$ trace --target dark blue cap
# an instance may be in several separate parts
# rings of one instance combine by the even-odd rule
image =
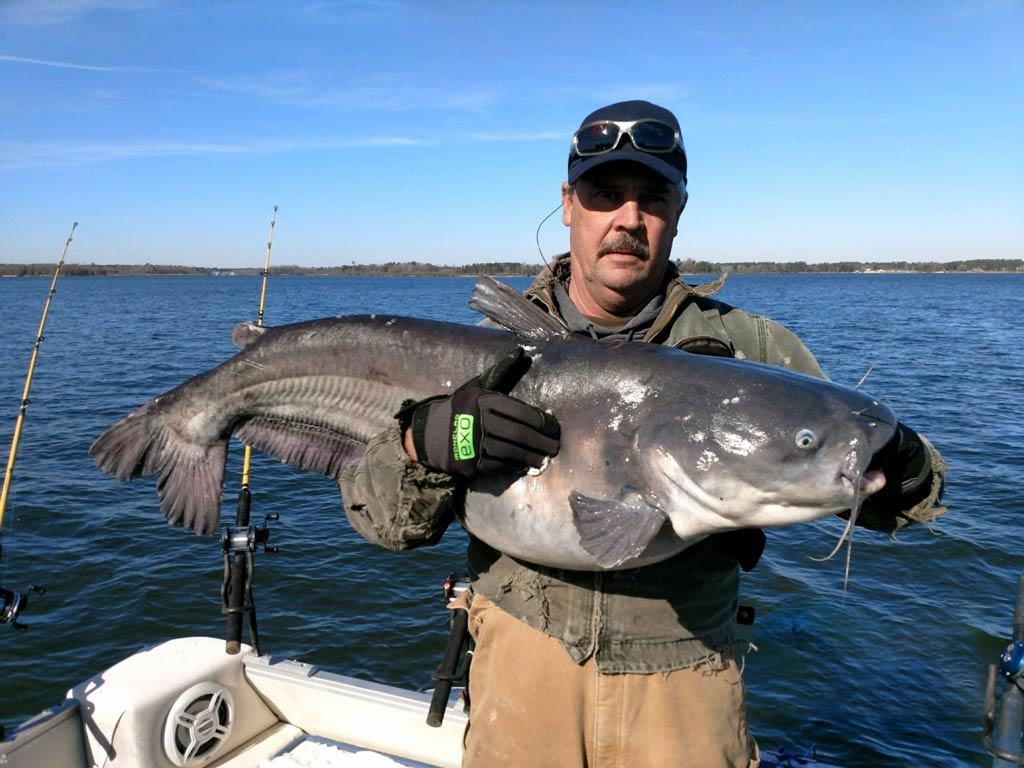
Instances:
[[[678,148],[669,153],[652,153],[638,150],[628,138],[622,137],[614,150],[599,155],[579,156],[571,146],[568,163],[568,182],[573,185],[585,173],[602,164],[615,161],[631,161],[639,163],[655,171],[674,184],[686,183],[687,161],[679,124],[674,114],[667,109],[646,101],[634,100],[617,103],[603,107],[589,114],[581,123],[580,128],[604,120],[627,122],[646,118],[658,120],[672,126],[680,136]]]

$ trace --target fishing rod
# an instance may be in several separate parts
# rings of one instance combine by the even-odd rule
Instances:
[[[21,401],[10,448],[0,499],[0,534],[2,534],[3,525],[24,418],[30,401],[29,396],[33,377],[40,347],[44,339],[44,330],[56,284],[62,268],[78,222],[74,222],[54,272],[47,297],[45,301],[24,385]],[[19,614],[28,606],[28,594],[15,592],[0,586],[0,623],[10,623],[16,630],[23,631],[28,627],[18,621]],[[45,593],[45,587],[30,585],[27,591],[41,595]],[[2,541],[0,541],[0,558],[2,558]]]
[[[246,444],[243,459],[242,482],[237,504],[235,526],[225,526],[222,532],[221,547],[224,558],[224,579],[221,590],[222,602],[222,612],[227,616],[225,652],[234,656],[241,651],[241,632],[244,615],[249,617],[250,644],[259,656],[257,620],[252,592],[252,581],[254,570],[254,553],[258,545],[262,545],[265,552],[272,553],[277,551],[277,547],[267,546],[270,532],[265,522],[278,519],[276,514],[264,516],[264,525],[250,526],[251,494],[249,487],[252,448]],[[273,237],[278,208],[275,204],[267,245],[256,326],[262,327]]]
[[[1024,704],[1024,572],[1018,579],[1018,593],[1013,618],[1013,638],[1001,655],[998,665],[994,664],[989,665],[986,692],[986,708],[983,732],[983,740],[986,748],[994,758],[992,764],[993,768],[1007,768],[1011,766],[1024,765]],[[999,695],[998,718],[996,711],[996,700],[997,676],[1003,679],[1003,689]]]

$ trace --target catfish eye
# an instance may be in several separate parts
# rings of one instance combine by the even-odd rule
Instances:
[[[797,448],[805,450],[809,450],[815,446],[817,442],[816,434],[811,429],[802,429],[797,431],[794,437],[794,441]]]

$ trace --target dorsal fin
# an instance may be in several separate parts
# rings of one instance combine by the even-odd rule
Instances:
[[[469,306],[485,315],[514,333],[522,339],[541,341],[554,337],[570,336],[570,332],[562,323],[510,287],[490,277],[483,277],[476,284],[472,293]]]
[[[267,328],[248,321],[237,323],[232,332],[231,337],[232,344],[241,349],[246,348],[261,337],[266,332]]]

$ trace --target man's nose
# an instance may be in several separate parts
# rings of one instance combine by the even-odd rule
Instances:
[[[634,199],[626,199],[617,211],[616,227],[623,230],[634,231],[640,229],[643,224],[639,202]]]

